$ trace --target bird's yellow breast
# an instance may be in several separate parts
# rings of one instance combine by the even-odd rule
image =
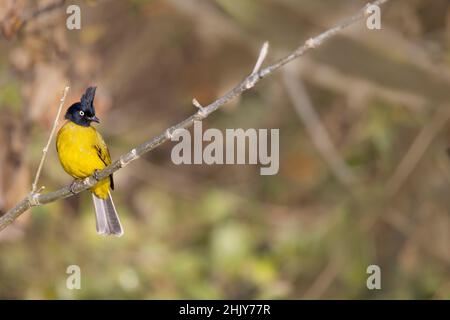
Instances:
[[[73,177],[79,179],[85,178],[93,174],[97,170],[101,170],[111,163],[108,151],[106,145],[101,136],[93,127],[86,127],[78,125],[72,122],[68,121],[60,129],[57,136],[56,145],[59,159],[65,171]],[[90,190],[101,198],[106,198],[109,190],[110,183],[109,179],[104,179]]]

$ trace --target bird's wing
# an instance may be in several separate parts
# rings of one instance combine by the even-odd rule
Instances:
[[[107,146],[105,142],[99,133],[97,131],[97,140],[95,146],[97,153],[99,157],[105,165],[106,166],[108,166],[110,163],[111,165],[111,159],[109,151]]]
[[[111,163],[111,159],[108,147],[107,146],[101,135],[97,132],[96,131],[97,137],[95,147],[97,151],[97,154],[104,164],[107,166]],[[113,191],[114,189],[114,184],[113,175],[111,174],[109,178],[110,178],[110,186]]]

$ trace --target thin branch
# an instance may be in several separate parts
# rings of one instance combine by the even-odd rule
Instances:
[[[351,169],[347,166],[345,162],[334,145],[330,136],[327,130],[323,124],[313,106],[310,98],[303,83],[294,72],[288,67],[283,70],[283,82],[289,97],[294,107],[296,112],[303,123],[309,136],[324,160],[327,163],[335,177],[344,185],[351,188],[356,179]]]
[[[59,120],[62,108],[64,104],[69,88],[70,87],[66,86],[63,92],[55,119],[46,145],[42,151],[42,157],[39,164],[34,181],[32,185],[32,189],[31,192],[36,194],[37,190],[37,186],[40,176],[43,165],[51,142],[54,135],[59,122]]]
[[[22,23],[19,29],[23,29],[30,21],[35,19],[42,15],[44,15],[54,11],[64,6],[66,0],[57,0],[53,2],[39,8],[33,11],[25,13],[22,18]]]
[[[327,290],[333,283],[339,274],[340,269],[337,261],[332,257],[330,262],[328,263],[315,280],[302,296],[302,299],[320,299]]]
[[[154,149],[164,143],[172,137],[175,130],[182,128],[188,128],[196,121],[202,120],[228,102],[251,88],[259,81],[293,60],[303,55],[308,51],[319,46],[334,36],[347,27],[363,19],[367,14],[365,6],[358,13],[332,28],[307,41],[290,54],[271,65],[258,71],[252,73],[227,93],[223,96],[207,106],[200,109],[193,115],[179,123],[169,128],[163,133],[143,143],[122,156],[110,165],[101,171],[97,172],[96,177],[92,176],[80,181],[76,181],[71,185],[66,186],[56,191],[44,194],[39,194],[35,193],[32,197],[26,197],[10,210],[0,217],[0,231],[4,229],[16,219],[24,212],[32,207],[41,205],[72,196],[85,190],[93,186],[100,180],[106,178],[113,173],[124,167],[144,154]],[[390,0],[378,0],[370,3],[374,5],[382,5]],[[259,57],[264,56],[265,45],[261,51]],[[256,70],[260,67],[257,62],[255,69]]]
[[[5,16],[0,22],[0,27],[5,38],[10,39],[16,34],[24,29],[28,23],[44,15],[48,14],[57,10],[63,7],[66,1],[67,0],[55,0],[55,1],[44,5],[33,10],[20,13],[18,7],[12,6],[7,10],[7,14]],[[11,4],[16,4],[16,0],[12,0]]]
[[[300,66],[300,74],[307,77],[308,81],[336,92],[345,96],[348,100],[350,105],[354,107],[365,105],[365,101],[374,97],[378,97],[386,101],[391,102],[395,106],[408,109],[414,112],[423,112],[427,107],[427,99],[418,94],[403,90],[397,88],[393,89],[358,76],[347,73],[331,66],[316,62],[312,58],[304,57]]]
[[[252,74],[254,74],[260,71],[262,65],[268,53],[269,45],[270,44],[266,41],[263,45],[260,51],[259,56],[256,63],[254,68],[252,72]]]
[[[420,132],[403,158],[393,174],[386,183],[386,195],[393,197],[402,187],[416,167],[437,134],[443,129],[450,119],[450,106],[446,105],[443,105],[436,111],[429,123],[426,124]]]

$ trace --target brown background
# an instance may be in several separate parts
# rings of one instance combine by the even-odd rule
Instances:
[[[204,121],[203,128],[280,128],[280,174],[273,176],[259,176],[259,166],[175,166],[170,160],[172,142],[158,148],[116,174],[115,202],[126,232],[122,239],[97,237],[91,199],[87,193],[32,210],[0,234],[0,298],[407,298],[450,298],[450,167],[446,151],[449,146],[450,34],[450,3],[446,0],[393,0],[383,8],[382,31],[369,31],[361,22],[266,80]],[[4,1],[0,5],[0,212],[4,212],[28,193],[65,84],[71,87],[66,105],[78,100],[87,85],[97,85],[96,109],[102,123],[98,128],[108,142],[113,159],[196,111],[190,102],[195,96],[203,105],[212,102],[251,71],[261,44],[267,39],[271,45],[266,63],[273,62],[311,37],[356,12],[365,1],[293,0],[175,0],[81,1],[82,30],[68,31],[65,26],[65,4],[49,11],[31,14],[51,1]],[[71,182],[71,178],[61,170],[53,144],[40,180],[48,192]],[[382,267],[382,290],[369,291],[366,287],[366,267],[374,263]],[[73,263],[82,267],[82,290],[66,290],[66,268]],[[311,102],[313,117],[304,114],[305,100]]]

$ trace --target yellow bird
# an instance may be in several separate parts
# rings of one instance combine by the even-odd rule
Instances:
[[[60,129],[57,135],[56,145],[58,156],[63,168],[68,174],[77,179],[83,179],[94,174],[98,170],[102,170],[111,163],[111,159],[109,151],[105,142],[102,137],[91,124],[93,121],[99,123],[99,119],[96,117],[93,103],[95,95],[96,87],[89,87],[81,98],[80,102],[75,103],[68,108],[65,116],[66,122]],[[104,235],[113,235],[120,236],[124,233],[113,202],[110,193],[110,188],[114,189],[113,175],[108,176],[110,177],[100,181],[90,189],[95,207],[97,233]]]

